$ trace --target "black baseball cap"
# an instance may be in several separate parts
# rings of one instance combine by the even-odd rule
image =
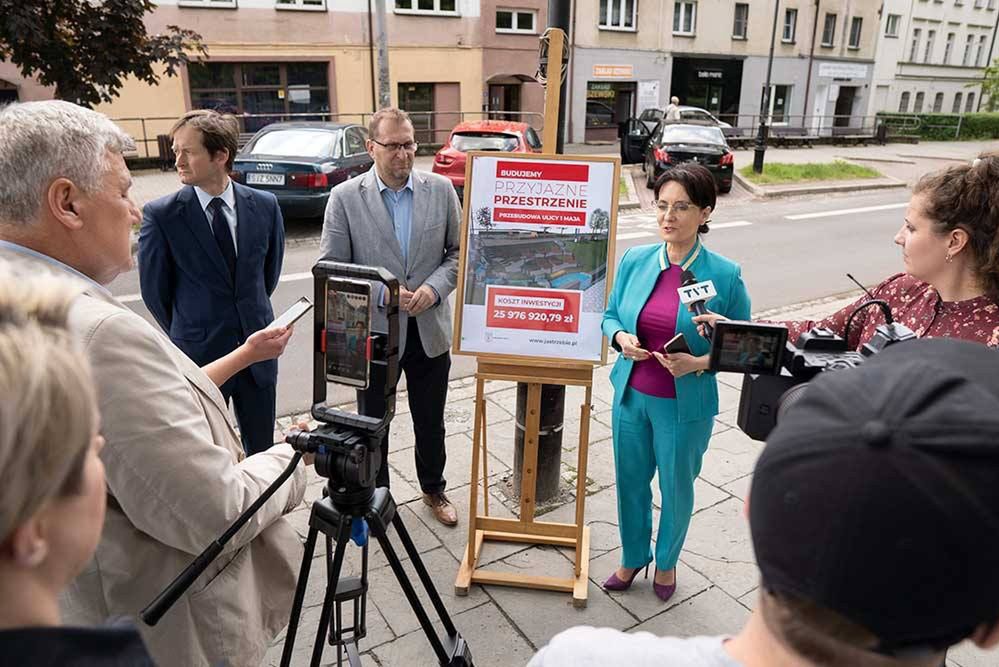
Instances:
[[[879,652],[891,654],[923,649],[941,650],[969,636],[979,624],[999,621],[999,352],[976,343],[940,338],[897,343],[858,367],[824,372],[814,379],[772,432],[755,469],[749,505],[752,540],[765,589],[806,600],[862,625],[880,639]]]

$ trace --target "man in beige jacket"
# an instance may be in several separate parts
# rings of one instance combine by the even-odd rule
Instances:
[[[291,330],[259,331],[232,353],[200,370],[159,331],[115,300],[105,288],[120,272],[131,269],[130,229],[141,218],[128,193],[131,181],[122,153],[133,148],[131,139],[101,114],[64,102],[49,101],[10,105],[0,112],[0,262],[20,271],[52,271],[83,282],[87,289],[71,309],[70,324],[86,349],[94,371],[105,447],[101,455],[107,471],[108,510],[96,556],[61,601],[65,623],[91,625],[122,614],[135,617],[190,561],[256,499],[290,462],[294,452],[285,444],[245,459],[218,385],[249,364],[281,355]],[[157,664],[189,667],[258,665],[272,640],[287,623],[302,544],[284,516],[301,502],[306,482],[302,467],[228,544],[222,554],[154,628],[139,627]]]

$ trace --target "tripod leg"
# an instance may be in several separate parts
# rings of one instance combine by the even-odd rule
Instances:
[[[457,631],[421,558],[407,530],[404,525],[400,514],[396,513],[392,520],[392,524],[400,538],[406,552],[410,558],[411,562],[419,577],[448,635],[454,636]]]
[[[293,649],[306,589],[316,542],[318,531],[315,527],[311,527],[305,544],[302,563],[300,568],[295,595],[280,664],[283,667],[290,667],[291,656]]]
[[[319,667],[328,632],[336,590],[336,584],[339,580],[342,565],[350,535],[350,517],[345,514],[340,514],[337,528],[336,545],[332,569],[328,574],[326,591],[318,629],[314,645],[311,663],[312,667]]]
[[[395,576],[420,624],[441,665],[447,665],[450,659],[427,614],[394,549],[385,530],[375,531],[381,547]],[[391,522],[403,539],[404,545],[426,588],[429,578],[412,543],[401,522],[397,512]],[[445,611],[442,620],[446,619],[445,626],[450,634],[454,634],[454,627]],[[438,612],[444,607],[437,596]],[[436,593],[431,582],[428,588]],[[436,595],[432,595],[432,601]]]

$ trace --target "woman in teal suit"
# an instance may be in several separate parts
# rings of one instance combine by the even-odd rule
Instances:
[[[699,281],[712,281],[717,294],[709,303],[711,310],[736,320],[750,319],[750,301],[737,264],[707,249],[701,241],[716,203],[716,187],[710,171],[699,165],[680,165],[665,172],[656,182],[657,220],[662,243],[630,248],[623,256],[602,325],[603,332],[620,353],[610,376],[615,391],[612,418],[619,528],[622,545],[621,566],[603,583],[606,590],[627,590],[639,570],[651,563],[652,499],[651,480],[658,471],[662,505],[655,547],[654,593],[666,602],[676,589],[675,569],[688,527],[693,506],[693,488],[718,410],[717,384],[713,373],[707,372],[710,343],[699,335],[690,311],[678,300],[682,270],[691,270]],[[663,352],[663,345],[679,332],[683,334],[692,354]]]

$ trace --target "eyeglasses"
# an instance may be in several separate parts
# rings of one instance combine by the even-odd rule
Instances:
[[[377,140],[371,139],[372,142],[381,146],[391,152],[395,152],[401,149],[405,152],[415,152],[419,145],[414,141],[403,143],[384,143]]]
[[[676,213],[682,213],[686,212],[692,208],[698,208],[693,204],[682,201],[671,204],[658,200],[656,205],[658,210],[663,213],[668,214],[671,209]]]

